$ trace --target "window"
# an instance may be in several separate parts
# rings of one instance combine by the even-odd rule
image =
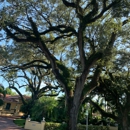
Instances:
[[[10,110],[11,104],[12,103],[7,103],[6,106],[5,110],[6,108],[6,110]]]

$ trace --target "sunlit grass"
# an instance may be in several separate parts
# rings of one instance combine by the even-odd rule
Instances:
[[[21,127],[24,127],[25,123],[25,119],[17,119],[13,121],[15,124]]]

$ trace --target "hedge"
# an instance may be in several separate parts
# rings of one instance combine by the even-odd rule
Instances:
[[[46,122],[45,125],[45,130],[66,130],[66,125],[64,122],[63,124],[59,123]],[[106,126],[91,126],[93,125],[87,127],[89,128],[87,129],[92,130],[108,130],[110,129]],[[84,125],[77,125],[78,129],[79,130],[86,130],[86,126]]]

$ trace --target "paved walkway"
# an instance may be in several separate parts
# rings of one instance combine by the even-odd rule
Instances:
[[[13,123],[13,118],[9,117],[0,117],[0,130],[24,130],[24,129],[17,126]]]

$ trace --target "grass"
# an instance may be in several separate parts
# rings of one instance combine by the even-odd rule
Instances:
[[[17,119],[13,121],[15,124],[21,127],[24,127],[25,123],[25,119]]]

